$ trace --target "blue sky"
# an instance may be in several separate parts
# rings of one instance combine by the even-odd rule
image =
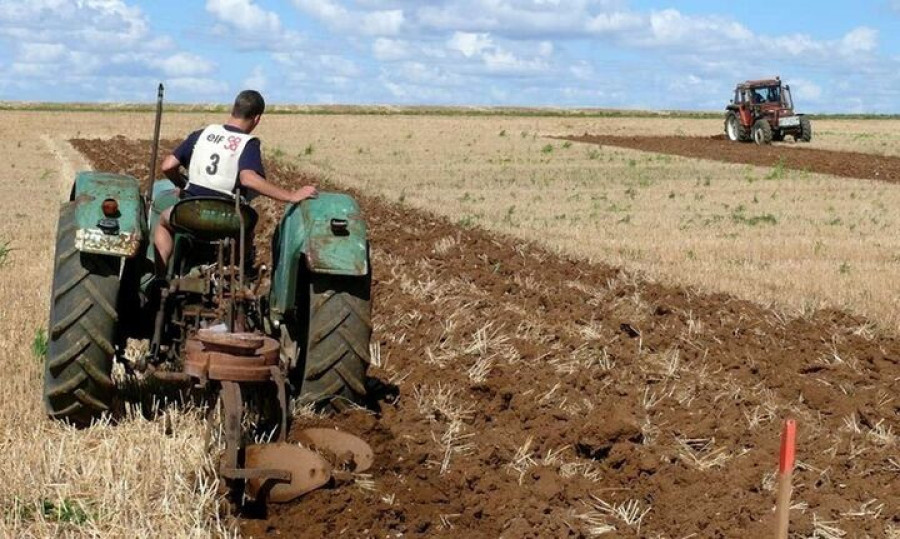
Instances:
[[[736,81],[779,74],[792,84],[798,108],[810,112],[900,112],[900,0],[789,2],[731,2],[692,0],[674,3],[653,0],[159,0],[0,0],[0,100],[148,102],[154,97],[156,81],[166,82],[170,102],[227,102],[245,86],[260,89],[271,103],[531,105],[720,110]]]

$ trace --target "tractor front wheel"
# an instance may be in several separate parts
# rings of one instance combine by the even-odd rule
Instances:
[[[806,116],[801,116],[800,121],[800,133],[798,139],[803,142],[811,142],[813,133],[812,132],[812,128],[810,120]]]
[[[47,412],[52,418],[67,421],[77,426],[86,426],[109,410],[114,396],[114,386],[111,376],[117,320],[120,258],[82,253],[75,248],[76,222],[74,201],[62,206],[59,215],[49,327],[49,345],[46,359],[43,392]]]
[[[758,145],[766,145],[771,144],[773,135],[771,126],[767,120],[763,119],[759,119],[754,124],[752,130],[753,141]]]
[[[743,126],[738,115],[732,112],[726,116],[725,127],[727,138],[733,142],[741,142],[749,140],[749,136],[747,128]]]
[[[314,404],[340,411],[349,404],[362,402],[366,394],[366,373],[371,360],[369,347],[372,331],[370,294],[371,280],[368,276],[362,277],[309,274],[308,300],[299,304],[308,306],[308,311],[300,315],[300,342],[305,344],[299,355],[297,370],[293,377],[294,385],[300,384],[299,401],[304,404]]]

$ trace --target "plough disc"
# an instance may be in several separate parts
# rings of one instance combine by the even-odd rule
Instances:
[[[324,428],[310,428],[299,432],[296,436],[297,441],[309,448],[323,454],[331,461],[335,468],[357,473],[365,471],[371,467],[374,461],[374,454],[372,448],[363,440],[353,435],[339,430]]]
[[[326,485],[331,478],[332,467],[325,459],[313,451],[294,444],[283,443],[247,445],[245,452],[245,468],[249,470],[278,470],[290,472],[290,482],[278,482],[270,480],[252,478],[247,481],[247,493],[255,499],[263,499],[276,503],[289,502],[311,491]]]

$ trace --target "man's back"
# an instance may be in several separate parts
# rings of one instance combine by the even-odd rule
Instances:
[[[216,194],[232,195],[240,185],[239,178],[241,171],[250,170],[265,178],[259,139],[231,125],[212,124],[191,134],[173,153],[189,172],[188,192],[195,195]]]

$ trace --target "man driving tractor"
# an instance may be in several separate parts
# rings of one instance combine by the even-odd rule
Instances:
[[[243,196],[248,190],[279,201],[295,203],[318,196],[315,186],[305,186],[293,191],[286,190],[266,180],[262,160],[260,140],[251,134],[259,124],[266,105],[261,94],[253,90],[246,90],[237,94],[229,120],[223,125],[213,124],[192,133],[163,161],[162,171],[181,191],[181,197],[211,196],[232,199],[237,195]],[[173,249],[173,230],[169,221],[171,208],[162,213],[154,234],[156,276],[165,277],[167,264]],[[183,166],[188,172],[188,177],[184,176],[179,169]]]

